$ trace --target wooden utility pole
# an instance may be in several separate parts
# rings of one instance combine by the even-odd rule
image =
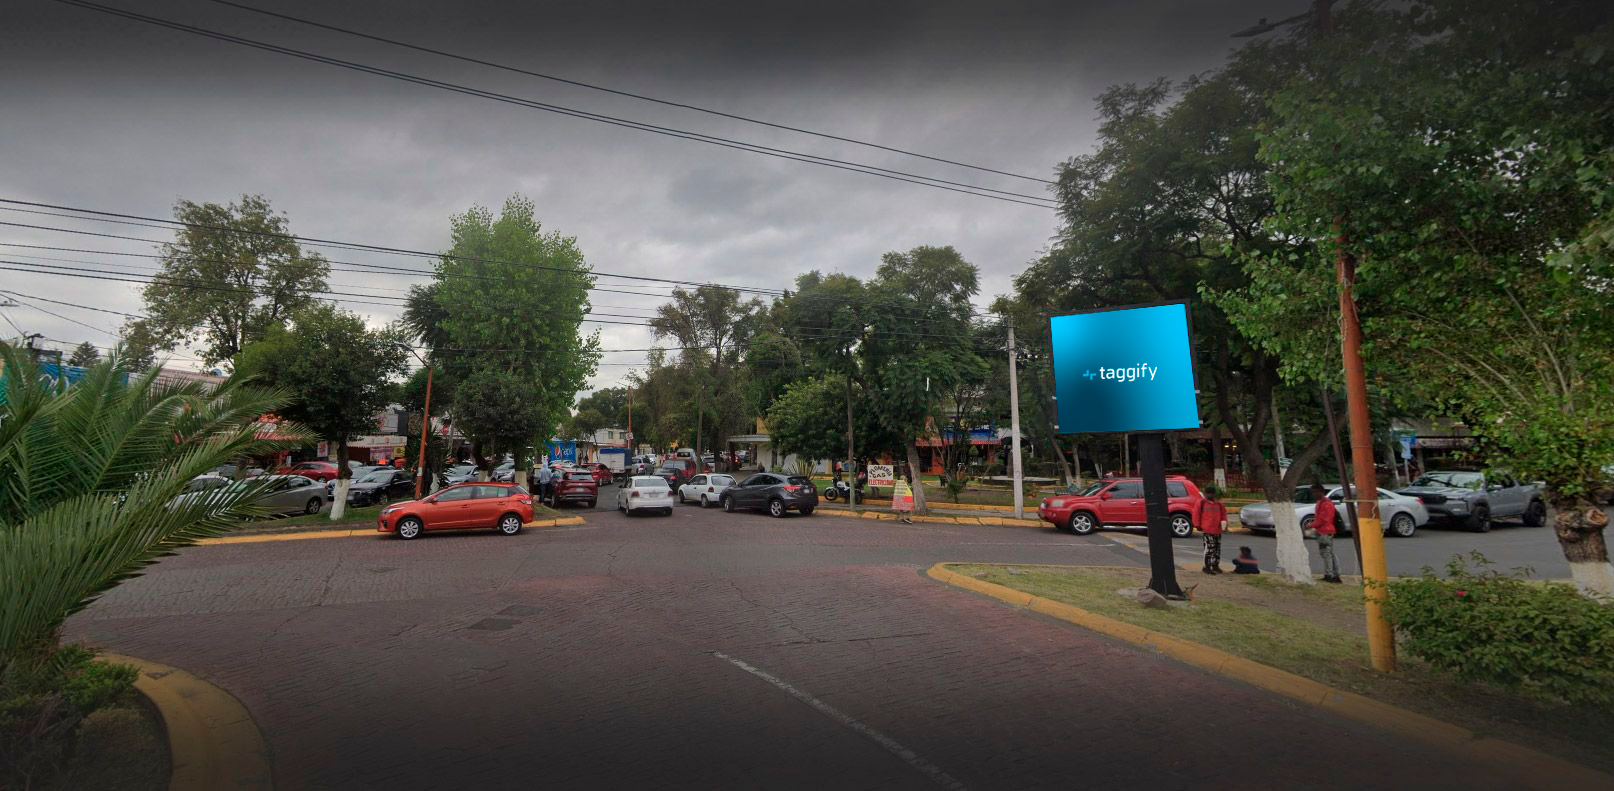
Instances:
[[[430,406],[434,368],[433,366],[427,365],[428,379],[426,386],[423,415],[423,424],[421,434],[421,445],[417,460],[417,470],[414,495],[417,500],[421,498],[431,429],[430,420]]]
[[[1015,519],[1024,519],[1024,505],[1022,459],[1018,397],[1018,370],[1016,353],[1014,327],[1010,324],[1007,328],[1007,342],[1009,361],[1009,371],[1011,423],[1012,471],[1014,492],[1013,496]]]

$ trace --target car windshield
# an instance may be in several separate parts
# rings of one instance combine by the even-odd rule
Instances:
[[[1066,493],[1075,496],[1091,496],[1095,495],[1107,485],[1107,482],[1100,481],[1092,483],[1078,489],[1073,485]]]
[[[682,469],[671,467],[662,467],[657,469],[655,474],[659,476],[670,475],[675,475],[680,473]]]
[[[462,475],[472,473],[475,469],[475,465],[463,464],[450,467],[448,471],[451,474]]]
[[[390,471],[382,470],[378,470],[369,473],[359,480],[360,483],[382,483],[390,481],[392,475]]]
[[[586,472],[569,471],[566,475],[566,480],[585,481],[593,481],[593,474]]]
[[[1473,472],[1431,472],[1420,477],[1414,482],[1414,486],[1443,486],[1476,490],[1482,487],[1484,483],[1484,477],[1481,473]]]
[[[666,488],[666,482],[658,478],[654,479],[643,478],[635,479],[634,488]]]

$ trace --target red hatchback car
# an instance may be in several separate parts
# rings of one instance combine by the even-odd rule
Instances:
[[[513,535],[534,518],[533,500],[529,493],[513,483],[468,483],[447,487],[422,500],[402,502],[383,509],[378,521],[378,531],[395,533],[401,539],[414,539],[426,530],[493,528],[505,535]]]
[[[324,461],[300,462],[290,466],[283,467],[277,470],[275,474],[292,475],[298,475],[323,482],[335,480],[338,474],[338,468],[335,463]]]
[[[1056,496],[1042,499],[1038,509],[1038,517],[1063,531],[1085,536],[1104,526],[1145,526],[1147,522],[1142,480],[1137,478],[1122,478],[1095,482],[1076,494]],[[1167,476],[1166,482],[1171,535],[1175,538],[1191,537],[1194,527],[1192,519],[1204,497],[1192,481],[1182,476]]]

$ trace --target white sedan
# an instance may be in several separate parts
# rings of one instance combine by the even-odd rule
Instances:
[[[1379,489],[1379,512],[1384,535],[1404,538],[1413,536],[1417,528],[1428,523],[1429,513],[1422,501],[1415,497]],[[1243,506],[1239,513],[1239,519],[1243,526],[1255,531],[1269,532],[1276,530],[1270,502]],[[1296,516],[1303,531],[1309,530],[1315,509],[1315,501],[1309,486],[1296,488],[1294,501]],[[1328,486],[1327,498],[1341,504],[1344,496],[1343,486]],[[1346,519],[1345,510],[1342,504],[1338,514],[1343,523]],[[1341,532],[1348,533],[1350,529],[1346,525]]]
[[[695,476],[678,488],[677,498],[680,505],[698,501],[703,508],[717,505],[721,500],[722,493],[736,482],[731,475],[721,474],[704,474]]]
[[[672,491],[665,479],[654,476],[631,476],[617,490],[617,508],[630,516],[637,510],[658,510],[670,516],[673,509],[673,498]]]

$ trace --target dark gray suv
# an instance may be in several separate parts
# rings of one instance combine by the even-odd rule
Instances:
[[[769,514],[775,517],[784,517],[788,511],[794,510],[804,515],[812,514],[818,503],[817,493],[809,478],[802,476],[789,476],[772,473],[758,473],[724,490],[720,498],[720,504],[727,513],[743,509],[766,509]]]

